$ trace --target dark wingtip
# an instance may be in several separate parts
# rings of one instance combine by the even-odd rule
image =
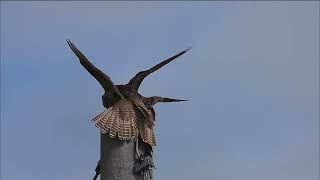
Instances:
[[[72,47],[72,41],[71,43],[70,39],[66,39],[66,41],[68,44],[71,49]]]
[[[162,102],[177,102],[188,101],[190,100],[178,99],[164,98],[163,97]]]
[[[188,47],[188,48],[183,51],[186,52],[192,49],[192,46]]]

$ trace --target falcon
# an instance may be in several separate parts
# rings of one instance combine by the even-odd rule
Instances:
[[[142,82],[146,77],[190,50],[192,48],[188,48],[177,54],[167,59],[147,70],[141,71],[134,76],[127,84],[115,85],[110,78],[110,77],[93,65],[77,47],[67,38],[67,43],[73,52],[79,59],[81,65],[98,81],[105,91],[102,97],[103,106],[107,109],[92,119],[96,127],[100,128],[102,134],[108,133],[111,138],[117,137],[121,140],[129,141],[140,135],[144,142],[152,146],[156,146],[156,143],[154,134],[155,116],[154,105],[160,102],[175,102],[186,101],[188,100],[177,99],[173,99],[159,96],[145,97],[138,93],[138,90]]]

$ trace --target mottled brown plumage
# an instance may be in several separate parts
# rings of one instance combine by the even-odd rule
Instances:
[[[138,134],[142,137],[143,141],[152,146],[156,145],[153,127],[155,124],[155,112],[153,108],[154,105],[159,102],[173,102],[186,101],[184,100],[165,98],[157,96],[149,97],[144,97],[137,92],[144,78],[180,56],[187,52],[190,48],[187,49],[167,59],[147,70],[138,73],[130,80],[128,84],[122,85],[115,85],[107,75],[93,65],[75,46],[70,40],[67,40],[69,46],[78,58],[81,64],[101,85],[104,88],[105,92],[102,98],[103,104],[107,109],[92,119],[95,122],[96,126],[100,128],[102,133],[108,133],[111,138],[117,137],[121,140],[132,140]]]
[[[137,119],[140,117],[138,116],[136,108],[132,102],[128,100],[121,100],[91,120],[96,123],[96,127],[102,128],[101,129],[101,133],[105,133],[109,132],[109,137],[113,138],[117,135],[120,140],[130,140],[136,136],[138,124]]]

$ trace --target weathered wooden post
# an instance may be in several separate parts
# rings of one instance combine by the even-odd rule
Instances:
[[[70,40],[67,40],[69,46],[79,59],[81,64],[101,85],[104,89],[105,93],[102,97],[103,104],[106,110],[92,119],[101,130],[101,146],[100,150],[101,156],[99,170],[101,174],[101,180],[153,180],[152,169],[154,167],[152,159],[152,147],[156,145],[153,129],[155,121],[155,113],[153,106],[159,102],[179,102],[184,100],[166,98],[157,96],[149,97],[144,97],[138,93],[139,87],[145,77],[187,52],[190,48],[187,49],[167,59],[147,70],[137,73],[126,85],[115,85],[108,76],[94,66],[75,46]]]

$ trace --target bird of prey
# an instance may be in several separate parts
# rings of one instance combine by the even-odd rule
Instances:
[[[103,105],[107,109],[92,119],[95,123],[96,126],[100,128],[102,133],[108,133],[111,138],[117,137],[121,140],[131,140],[140,135],[144,142],[152,146],[156,145],[153,128],[155,121],[155,112],[153,108],[154,105],[159,102],[175,102],[186,101],[186,100],[166,98],[157,96],[145,97],[139,94],[138,90],[144,78],[190,50],[192,48],[188,48],[177,54],[167,59],[147,70],[141,71],[134,76],[126,85],[115,85],[110,78],[110,77],[94,66],[76,46],[67,38],[67,43],[71,49],[79,59],[80,63],[101,85],[105,91],[104,95],[102,97]]]

